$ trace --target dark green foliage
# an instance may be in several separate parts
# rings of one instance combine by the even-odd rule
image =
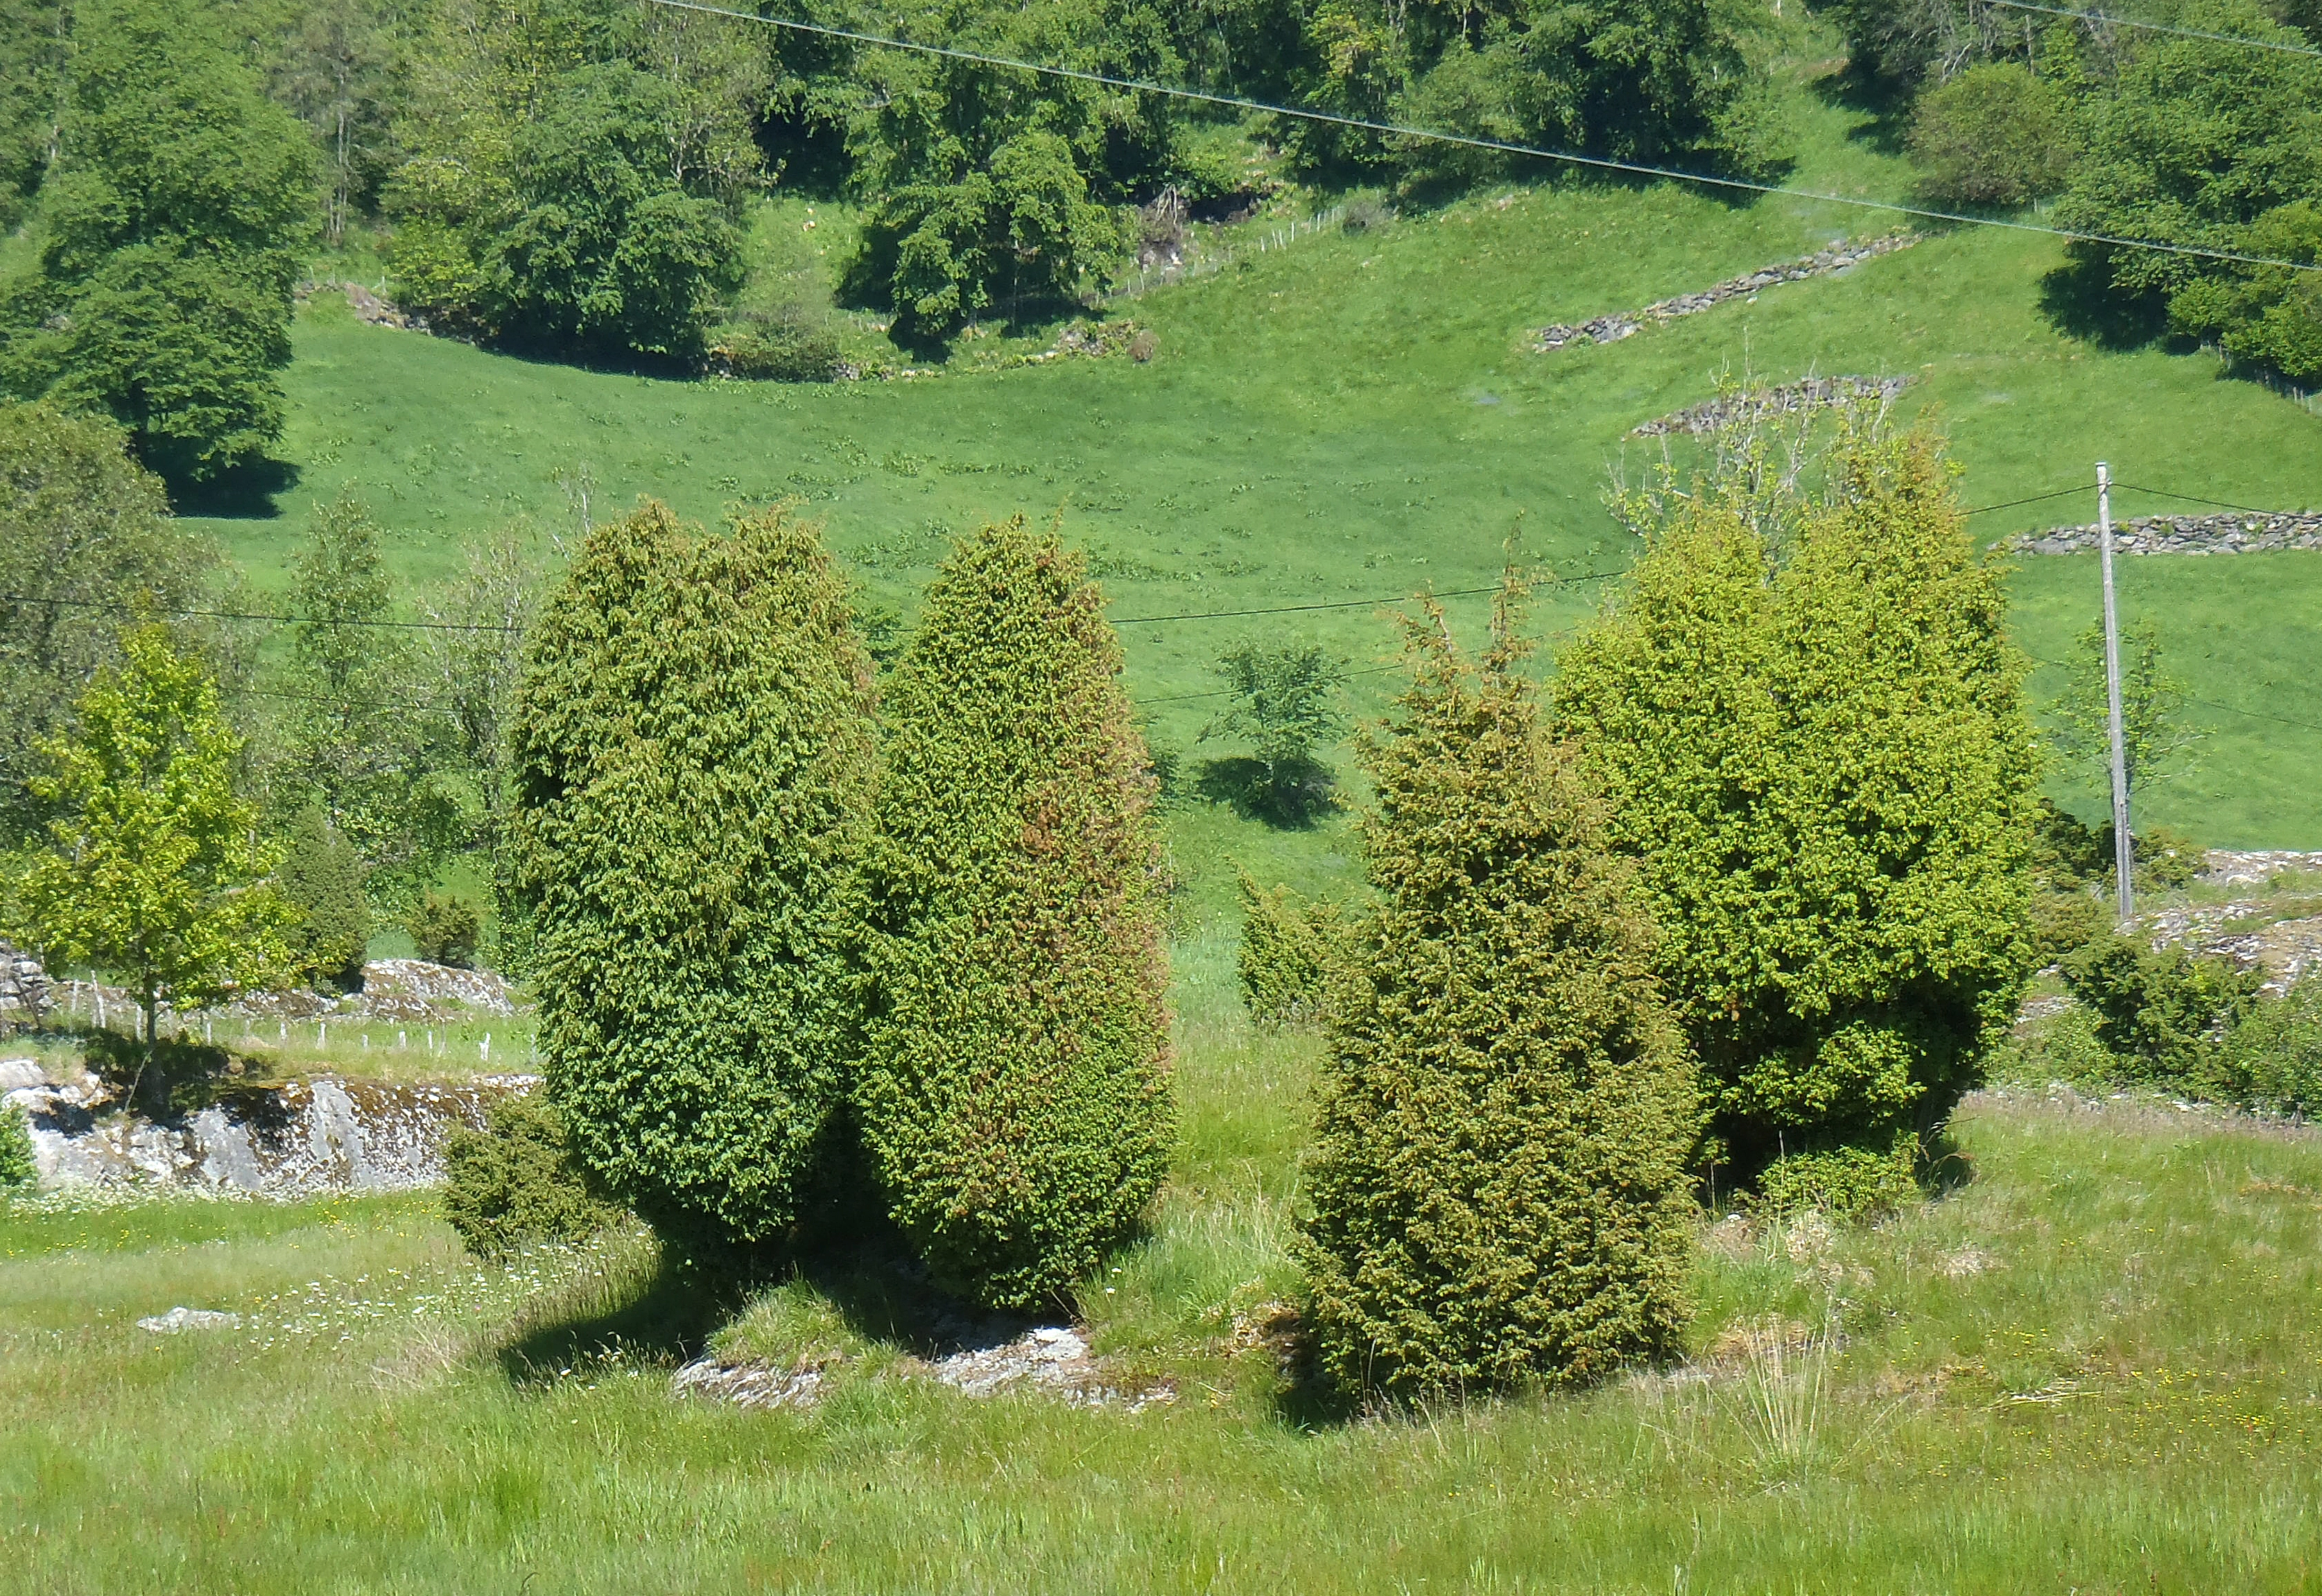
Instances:
[[[1244,917],[1236,965],[1245,1005],[1253,1017],[1264,1024],[1289,1025],[1318,1017],[1341,926],[1340,912],[1333,903],[1303,899],[1285,885],[1265,890],[1245,871],[1237,872]]]
[[[318,806],[303,810],[291,828],[277,877],[280,895],[300,914],[300,921],[286,934],[295,962],[307,978],[351,988],[359,982],[373,922],[363,891],[363,868],[360,856]]]
[[[1121,247],[1120,227],[1111,212],[1096,203],[1065,138],[1037,127],[999,144],[976,166],[937,179],[908,182],[884,194],[864,223],[862,253],[850,268],[850,282],[858,296],[892,307],[891,337],[906,346],[936,342],[999,308],[1013,315],[1028,296],[1035,310],[1050,310],[1073,296],[1082,278]]]
[[[2322,1117],[2322,982],[2309,976],[2277,999],[2259,1000],[2244,1011],[2220,1044],[2211,1070],[2219,1090],[2228,1099],[2263,1111],[2312,1118]]]
[[[2097,1038],[2113,1054],[2132,1065],[2138,1078],[2153,1085],[2191,1082],[2202,1076],[2217,1038],[2245,1013],[2263,978],[2219,959],[2193,957],[2178,945],[2157,952],[2143,942],[2115,934],[2094,939],[2065,959],[2061,967],[2071,992],[2095,1015]]]
[[[0,81],[8,85],[8,92],[0,97],[0,232],[14,231],[36,196],[52,159],[60,88],[69,56],[64,13],[59,0],[0,0]]]
[[[1246,796],[1252,808],[1277,824],[1300,825],[1330,806],[1336,778],[1316,753],[1317,747],[1335,740],[1346,725],[1340,697],[1346,674],[1344,663],[1314,644],[1265,647],[1244,643],[1221,655],[1216,670],[1228,685],[1232,703],[1204,727],[1201,738],[1242,737],[1251,743],[1258,769]]]
[[[1352,927],[1329,1007],[1315,1137],[1305,1176],[1312,1207],[1303,1248],[1321,1363],[1345,1386],[1403,1394],[1584,1381],[1672,1348],[1685,1318],[1692,1201],[1687,1165],[1698,1126],[1696,1085],[1682,1039],[1653,986],[1651,928],[1638,906],[1632,868],[1604,845],[1603,808],[1573,750],[1546,734],[1502,606],[1494,646],[1476,668],[1458,658],[1435,612],[1412,629],[1416,676],[1385,737],[1366,749],[1380,806],[1364,823],[1367,861],[1381,905]]]
[[[2031,866],[2034,878],[2060,889],[2075,887],[2098,878],[2113,867],[2109,840],[2103,840],[2075,816],[2043,796],[2034,805],[2034,834]]]
[[[37,1177],[37,1166],[30,1136],[29,1122],[23,1108],[12,1104],[0,1108],[0,1191],[31,1184]]]
[[[2133,861],[2135,888],[2148,892],[2180,889],[2192,884],[2205,864],[2207,851],[2181,834],[2162,826],[2150,826],[2133,831]],[[2096,879],[2111,886],[2116,870],[2114,829],[2108,822],[2094,834],[2103,860]]]
[[[201,481],[257,459],[280,432],[284,403],[272,374],[288,362],[290,293],[310,225],[312,161],[306,132],[261,94],[255,76],[206,10],[187,0],[102,0],[76,8],[71,78],[59,142],[63,155],[42,186],[40,268],[11,287],[0,309],[0,379],[15,391],[105,410],[126,425],[144,461],[176,482]]]
[[[1174,1128],[1160,922],[1165,888],[1147,762],[1120,682],[1120,649],[1081,559],[1017,519],[963,541],[929,590],[919,631],[888,683],[885,764],[869,880],[872,985],[858,1101],[864,1142],[893,1215],[942,1282],[993,1307],[1047,1311],[1060,1303],[1138,1220],[1166,1167]]]
[[[103,416],[72,416],[50,405],[0,403],[0,590],[30,600],[0,607],[0,844],[23,835],[35,816],[23,785],[34,771],[34,741],[62,730],[73,699],[102,668],[120,661],[121,608],[143,600],[159,614],[192,606],[215,557],[213,548],[170,520],[162,485],[127,456],[123,430]]]
[[[472,968],[480,936],[480,917],[474,905],[453,894],[440,894],[429,889],[414,907],[405,921],[420,959],[456,968]]]
[[[400,221],[390,260],[397,301],[441,329],[555,354],[692,363],[703,354],[705,329],[743,274],[733,204],[760,176],[746,129],[763,84],[752,53],[704,17],[681,22],[599,0],[554,0],[534,10],[498,15],[482,29],[440,28],[432,42],[443,54],[425,68],[400,134],[416,153],[390,184],[388,207]]]
[[[2103,935],[2116,919],[2111,902],[2080,889],[2060,890],[2043,889],[2032,893],[2029,908],[2034,962],[2042,969],[2052,965],[2089,941]]]
[[[1487,13],[1408,7],[1376,0],[1322,0],[1307,14],[1307,56],[1300,85],[1304,104],[1344,115],[1647,162],[1758,170],[1782,153],[1767,121],[1761,82],[1744,59],[1734,23],[1702,0],[1511,5]],[[1507,158],[1494,153],[1303,123],[1286,132],[1312,163],[1385,165],[1415,187],[1494,178],[1507,170]]]
[[[1908,91],[1966,64],[2022,50],[2021,18],[1964,0],[1810,0],[1811,10],[1830,14],[1846,40],[1851,74],[1885,92]]]
[[[720,533],[683,526],[662,506],[594,528],[532,635],[513,734],[515,802],[508,832],[512,881],[529,922],[545,1081],[580,1155],[607,1192],[667,1234],[714,1244],[765,1242],[787,1232],[842,1099],[855,997],[842,949],[858,828],[869,807],[873,766],[869,664],[851,634],[847,595],[814,529],[778,511],[736,515]]]
[[[2017,206],[2060,191],[2071,176],[2072,149],[2067,101],[2053,84],[2035,77],[2023,65],[2008,62],[1979,65],[1919,96],[1909,133],[1912,150],[1922,169],[1922,191],[1937,205]]]
[[[2065,226],[2084,232],[2307,262],[2322,257],[2322,59],[2210,40],[2155,37],[2140,43],[2115,79],[2091,83],[2081,118],[2086,154],[2056,214]],[[2322,275],[2085,242],[2071,244],[2068,280],[2093,286],[2151,333],[2164,327],[2222,345],[2232,355],[2308,383],[2322,378]],[[2200,0],[2174,16],[2180,25],[2300,45],[2308,41],[2243,0]]]
[[[1762,506],[1751,487],[1773,479],[1749,469],[1663,500],[1632,586],[1562,658],[1558,706],[1611,789],[1614,841],[1641,861],[1668,990],[1698,1053],[1727,1159],[1745,1179],[1785,1155],[1852,1145],[1885,1155],[1901,1133],[1931,1131],[1975,1081],[1984,1052],[2005,1033],[2032,962],[2027,880],[2038,768],[2020,696],[2025,663],[2006,641],[2004,592],[1964,533],[1937,441],[1921,432],[1887,438],[1859,415],[1844,421],[1824,490],[1797,502]]]
[[[563,1117],[538,1093],[498,1099],[489,1106],[486,1130],[456,1126],[447,1134],[443,1150],[444,1181],[442,1195],[445,1218],[471,1254],[495,1262],[535,1241],[582,1241],[617,1220],[619,1211],[593,1194],[573,1151]]]

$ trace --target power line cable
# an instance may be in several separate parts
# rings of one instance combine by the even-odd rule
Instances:
[[[2232,511],[2272,517],[2299,514],[2296,512],[2264,509],[2194,496],[2116,482],[2115,487],[2128,490]]]
[[[1986,4],[2023,11],[2041,13],[2088,23],[2120,26],[2196,39],[2242,45],[2322,59],[2322,50],[2308,46],[2157,23],[2101,13],[2035,4],[2028,0],[1985,0]]]
[[[2105,245],[2231,262],[2322,273],[2322,265],[2052,227],[2032,223],[1947,212],[1889,202],[1714,176],[1341,115],[1068,68],[1058,67],[699,4],[699,0],[651,0],[654,5],[855,42],[1251,112],[1605,170],[1758,194],[1788,196],[1935,221],[2003,229]]]
[[[1963,511],[1963,515],[1975,515],[2046,501],[2084,492],[2094,491],[2091,485],[2080,485],[2003,503],[1981,506]]]

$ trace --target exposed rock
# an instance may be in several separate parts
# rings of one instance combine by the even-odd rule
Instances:
[[[2206,856],[2203,879],[2212,883],[2231,885],[2264,883],[2279,874],[2293,871],[2322,871],[2322,853],[2287,851],[2243,851],[2210,850]]]
[[[1048,1391],[1076,1406],[1119,1406],[1131,1412],[1175,1400],[1175,1388],[1165,1382],[1134,1390],[1125,1388],[1094,1359],[1083,1336],[1070,1327],[1045,1327],[999,1345],[962,1350],[923,1365],[931,1377],[972,1397],[988,1397],[1019,1389]]]
[[[680,1395],[695,1395],[754,1409],[811,1408],[819,1399],[827,1369],[843,1360],[835,1351],[817,1360],[804,1360],[786,1372],[763,1365],[706,1358],[686,1364],[673,1376],[673,1390]]]
[[[238,1314],[178,1306],[163,1315],[143,1318],[136,1321],[139,1328],[157,1334],[174,1334],[191,1329],[232,1328],[239,1327],[242,1321]]]
[[[445,1129],[455,1122],[480,1127],[489,1100],[525,1088],[525,1077],[462,1085],[401,1085],[333,1079],[229,1090],[182,1120],[153,1121],[119,1112],[100,1083],[88,1080],[9,1090],[4,1100],[26,1109],[41,1185],[147,1186],[276,1195],[300,1195],[325,1190],[387,1191],[430,1186],[442,1179],[441,1151]]]
[[[2149,516],[2114,522],[2114,552],[2125,555],[2173,554],[2203,555],[2322,548],[2322,514],[2231,514],[2196,515]],[[2101,527],[2091,524],[2020,534],[2001,545],[2016,552],[2032,555],[2071,554],[2098,548]]]
[[[1814,254],[1720,283],[1702,291],[1657,302],[1638,312],[1610,314],[1577,325],[1557,324],[1542,329],[1534,346],[1536,352],[1550,352],[1576,343],[1611,343],[1631,336],[1647,327],[1706,311],[1725,301],[1751,295],[1772,286],[1842,272],[1860,263],[1916,244],[1920,235],[1906,231],[1873,240],[1835,244]]]
[[[1842,376],[1808,378],[1796,383],[1766,388],[1741,389],[1643,424],[1632,430],[1631,436],[1696,435],[1713,433],[1730,424],[1760,417],[1842,406],[1866,397],[1890,401],[1910,384],[1909,377]]]
[[[46,1076],[36,1060],[28,1057],[0,1060],[0,1093],[11,1092],[20,1089],[41,1086],[46,1083]]]

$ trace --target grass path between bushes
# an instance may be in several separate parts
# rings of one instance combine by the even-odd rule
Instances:
[[[1266,1348],[1237,1350],[1233,1325],[1296,1290],[1288,1248],[1311,1040],[1255,1034],[1238,1016],[1222,939],[1180,950],[1184,1147],[1153,1233],[1085,1294],[1095,1345],[1135,1376],[1173,1380],[1179,1400],[1132,1416],[1021,1396],[977,1402],[891,1370],[900,1350],[864,1303],[793,1281],[728,1311],[676,1288],[633,1238],[487,1268],[464,1260],[426,1197],[0,1213],[0,1591],[122,1592],[1149,1591],[2281,1591],[2308,1590],[2321,1557],[2322,1137],[2158,1107],[1985,1096],[1959,1122],[1962,1181],[1949,1196],[1870,1231],[1729,1224],[1706,1235],[1696,1277],[1696,1366],[1583,1392],[1347,1419],[1299,1399]],[[672,1397],[669,1371],[704,1342],[772,1358],[847,1350],[818,1409],[757,1415]],[[240,1312],[239,1328],[157,1337],[133,1321],[180,1304]]]

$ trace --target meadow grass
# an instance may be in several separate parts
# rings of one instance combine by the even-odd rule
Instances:
[[[205,520],[263,595],[287,583],[287,554],[312,503],[349,488],[371,504],[410,595],[444,580],[467,534],[516,516],[569,540],[581,492],[599,517],[651,494],[700,519],[734,501],[794,497],[817,516],[872,600],[907,614],[954,535],[1010,513],[1055,519],[1089,553],[1123,627],[1130,682],[1157,743],[1190,754],[1217,704],[1213,661],[1238,641],[1311,638],[1349,661],[1357,710],[1376,714],[1395,688],[1391,599],[1486,586],[1510,554],[1563,578],[1621,570],[1633,548],[1604,504],[1614,477],[1635,480],[1662,452],[1628,429],[1708,396],[1724,372],[1785,381],[1811,372],[1910,375],[1902,411],[1932,415],[1949,432],[1970,508],[2091,481],[2096,459],[2139,486],[2283,509],[2322,505],[2322,418],[2225,373],[2211,353],[2108,349],[2069,336],[2042,312],[2043,278],[2062,258],[2054,239],[1959,228],[1836,278],[1788,285],[1612,345],[1531,353],[1538,327],[1641,305],[1888,225],[1879,214],[1787,196],[1739,205],[1671,187],[1576,184],[1499,188],[1353,235],[1327,230],[1262,254],[1254,241],[1276,217],[1248,223],[1225,269],[1121,303],[1160,339],[1154,360],[1064,359],[1034,369],[985,369],[978,340],[944,374],[919,380],[798,386],[663,379],[528,360],[357,323],[338,298],[317,294],[298,317],[284,456],[300,473],[295,488]],[[2129,607],[2162,618],[2172,661],[2202,699],[2302,721],[2296,726],[2210,707],[2209,779],[2153,792],[2153,815],[2217,844],[2322,846],[2322,706],[2296,709],[2322,593],[2322,552],[2128,562]],[[1796,182],[1836,192],[1900,196],[1908,178],[1866,114],[1801,88]],[[843,207],[777,197],[756,221],[757,296],[821,292],[852,220]],[[2093,602],[2089,561],[2038,559],[2013,578],[2026,643],[2055,658]],[[1590,615],[1606,587],[1579,580],[1541,590],[1529,624],[1552,646]],[[2094,517],[2093,493],[1976,517],[1979,537]],[[1165,622],[1148,618],[1352,600],[1350,608]],[[1448,599],[1454,630],[1476,637],[1489,600]],[[2117,515],[2194,507],[2123,489]],[[1326,838],[1262,839],[1244,844],[1303,857]],[[999,345],[1038,347],[1046,330],[1009,329]]]
[[[915,1341],[882,1322],[874,1302],[795,1279],[720,1298],[628,1233],[487,1268],[463,1257],[425,1195],[286,1205],[166,1202],[99,1212],[0,1210],[1,1589],[44,1591],[914,1591],[1456,1590],[1616,1591],[2303,1591],[2322,1544],[2309,1480],[2321,1456],[2321,1142],[2311,1132],[2150,1104],[2018,1095],[1974,1099],[1958,1123],[1961,1179],[1945,1197],[1870,1229],[1730,1221],[1704,1229],[1689,1363],[1573,1395],[1514,1397],[1360,1417],[1320,1401],[1239,1328],[1297,1290],[1290,1244],[1312,1038],[1254,1031],[1231,1005],[1221,944],[1181,958],[1178,1049],[1185,1135],[1153,1229],[1082,1294],[1094,1341],[1136,1379],[1174,1383],[1177,1400],[1132,1415],[1020,1394],[977,1402],[905,1372]],[[703,1346],[773,1359],[846,1352],[818,1409],[753,1414],[671,1395],[670,1372]],[[155,1337],[133,1322],[180,1303],[240,1312],[235,1329]]]

